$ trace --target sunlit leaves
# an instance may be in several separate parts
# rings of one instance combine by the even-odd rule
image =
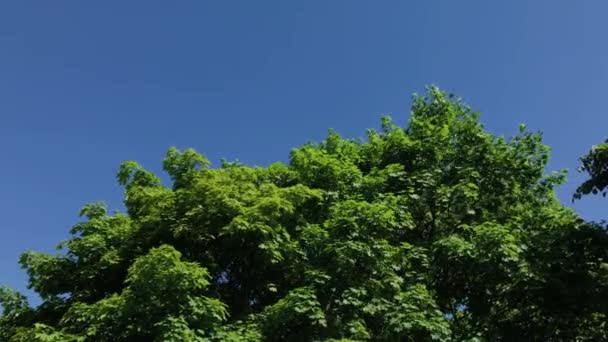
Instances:
[[[289,292],[289,293],[275,304],[269,307],[263,312],[262,325],[262,329],[265,339],[271,341],[307,341],[319,336],[314,332],[327,326],[325,315],[317,298],[313,289],[309,288],[297,288]]]

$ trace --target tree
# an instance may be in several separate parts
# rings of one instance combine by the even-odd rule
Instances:
[[[579,169],[580,172],[585,172],[589,174],[589,179],[582,183],[577,189],[574,196],[575,199],[579,199],[584,195],[601,193],[605,197],[608,192],[608,139],[605,143],[595,146],[585,155],[581,159],[582,165]]]
[[[27,251],[20,262],[29,275],[29,285],[44,299],[41,305],[32,309],[23,296],[6,288],[0,292],[4,312],[0,321],[0,341],[513,341],[608,340],[608,238],[603,228],[584,221],[556,199],[553,188],[565,180],[563,172],[544,174],[550,151],[541,141],[541,134],[529,132],[524,127],[510,140],[485,132],[476,114],[460,100],[431,87],[425,96],[414,96],[408,127],[400,128],[384,116],[381,131],[369,130],[366,140],[344,139],[332,130],[322,143],[302,146],[291,151],[289,164],[275,163],[265,167],[251,167],[227,161],[213,170],[207,159],[193,150],[169,150],[163,164],[173,182],[169,188],[134,161],[122,164],[117,178],[125,190],[126,214],[109,214],[102,203],[87,204],[81,211],[84,221],[75,225],[55,256]]]

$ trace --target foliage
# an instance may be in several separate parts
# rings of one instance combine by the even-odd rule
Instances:
[[[552,190],[564,180],[564,173],[544,174],[550,150],[541,143],[541,134],[529,132],[522,125],[519,134],[507,140],[484,131],[477,114],[459,100],[431,87],[426,96],[414,96],[409,126],[400,128],[384,117],[381,131],[369,130],[366,140],[344,139],[333,130],[321,144],[309,143],[292,151],[289,164],[275,163],[263,168],[223,161],[221,167],[212,169],[207,159],[193,150],[170,149],[162,165],[173,181],[170,187],[163,186],[159,178],[131,160],[120,167],[117,180],[125,189],[126,214],[109,214],[102,203],[87,204],[82,210],[83,222],[76,224],[56,255],[28,252],[20,259],[30,278],[29,285],[44,299],[41,305],[32,309],[22,295],[5,288],[0,291],[0,302],[5,310],[0,320],[0,341],[530,341],[605,340],[608,309],[608,237],[602,228],[584,221],[557,201]]]
[[[578,187],[574,196],[575,199],[579,199],[584,195],[601,193],[605,197],[608,192],[608,139],[605,143],[595,146],[585,155],[581,159],[582,165],[579,169],[579,171],[589,173],[589,179],[584,182]]]

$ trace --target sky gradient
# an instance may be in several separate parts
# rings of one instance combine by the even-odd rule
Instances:
[[[508,136],[516,133],[519,123],[544,132],[545,142],[553,148],[549,170],[569,169],[569,181],[557,193],[567,206],[575,188],[584,178],[576,172],[578,156],[608,137],[608,116],[605,103],[608,90],[608,1],[418,1],[349,1],[196,1],[162,2],[158,1],[46,2],[3,2],[0,6],[0,144],[4,148],[0,176],[0,283],[26,292],[26,276],[17,263],[20,253],[28,249],[50,252],[78,220],[79,207],[90,201],[105,200],[111,209],[121,210],[122,190],[114,179],[119,163],[133,158],[152,171],[160,172],[162,158],[169,146],[192,147],[204,154],[217,166],[221,157],[257,165],[287,160],[290,149],[308,141],[321,141],[330,127],[347,137],[364,137],[366,128],[378,127],[381,114],[390,114],[399,125],[407,123],[411,94],[431,84],[462,96],[480,115],[485,127],[495,134]],[[574,208],[588,220],[606,218],[607,199],[587,198],[575,203]]]

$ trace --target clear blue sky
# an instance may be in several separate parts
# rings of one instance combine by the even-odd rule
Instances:
[[[367,127],[378,127],[381,113],[391,114],[400,125],[407,121],[411,92],[422,92],[429,83],[458,94],[480,112],[487,128],[496,134],[512,135],[521,121],[545,132],[545,142],[553,147],[551,169],[570,168],[569,182],[558,191],[566,204],[582,176],[576,174],[577,158],[592,145],[608,138],[608,39],[608,1],[416,1],[352,1],[94,1],[3,2],[0,6],[0,144],[2,148],[0,175],[0,283],[24,290],[27,278],[16,262],[23,250],[51,251],[77,221],[79,206],[90,201],[105,199],[112,209],[121,209],[121,190],[114,179],[117,167],[123,160],[134,159],[157,172],[168,146],[194,147],[216,163],[223,157],[261,166],[277,160],[286,161],[290,149],[309,140],[320,141],[331,126],[349,138],[363,136]],[[608,199],[581,200],[574,207],[587,219],[607,218]]]

